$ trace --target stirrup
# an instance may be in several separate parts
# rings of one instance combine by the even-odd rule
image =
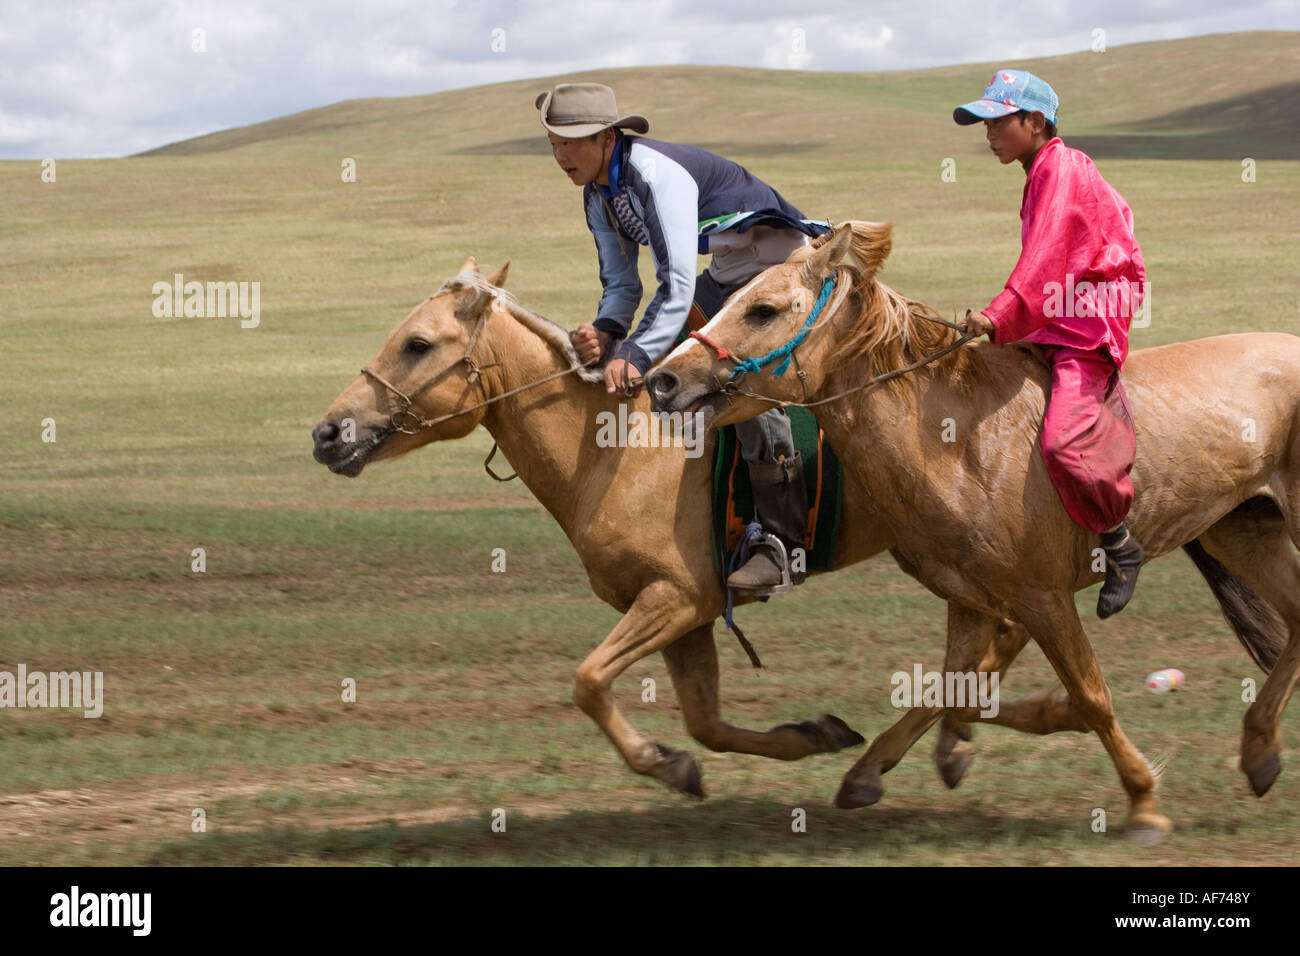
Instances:
[[[783,542],[774,534],[761,531],[762,543],[769,545],[775,550],[780,568],[781,580],[779,584],[759,589],[734,589],[739,593],[748,596],[764,597],[789,592],[794,588],[790,567],[789,554]]]

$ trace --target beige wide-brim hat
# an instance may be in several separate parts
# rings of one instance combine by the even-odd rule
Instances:
[[[639,115],[619,116],[613,90],[606,85],[594,83],[559,84],[554,90],[540,93],[534,103],[541,113],[541,122],[545,129],[561,137],[574,138],[589,136],[610,127],[625,128],[641,134],[647,133],[649,128],[648,119]]]

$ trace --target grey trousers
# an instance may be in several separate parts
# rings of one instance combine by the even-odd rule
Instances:
[[[781,458],[792,458],[795,452],[790,421],[782,408],[774,408],[749,420],[735,425],[743,459],[749,464],[778,462]],[[731,285],[721,285],[706,271],[697,276],[694,294],[694,300],[708,318],[712,318],[721,308],[729,297],[741,288],[750,279]]]

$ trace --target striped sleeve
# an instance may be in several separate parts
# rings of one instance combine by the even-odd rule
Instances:
[[[643,290],[637,267],[637,244],[621,236],[605,217],[603,204],[598,193],[591,189],[586,200],[586,218],[597,248],[600,280],[603,290],[593,325],[597,328],[621,338],[627,335],[642,297]]]
[[[632,172],[628,186],[642,203],[659,287],[636,330],[620,347],[617,356],[630,362],[642,375],[671,350],[686,323],[694,293],[698,240],[698,186],[685,167],[663,154],[636,143],[629,152],[625,175]]]

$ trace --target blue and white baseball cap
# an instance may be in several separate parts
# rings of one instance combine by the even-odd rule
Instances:
[[[1050,85],[1040,78],[1026,71],[1003,69],[994,74],[981,99],[956,108],[953,113],[954,121],[960,125],[971,125],[985,120],[999,117],[1022,110],[1041,111],[1048,122],[1057,122],[1058,97]]]

